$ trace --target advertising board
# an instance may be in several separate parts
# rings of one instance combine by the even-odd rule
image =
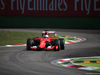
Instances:
[[[28,16],[43,17],[100,17],[100,0],[0,0],[0,16]]]

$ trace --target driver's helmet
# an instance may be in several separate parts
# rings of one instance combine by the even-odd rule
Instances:
[[[44,38],[48,38],[49,37],[47,31],[44,36]]]

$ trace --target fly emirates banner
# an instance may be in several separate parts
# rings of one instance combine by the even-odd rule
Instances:
[[[29,16],[44,17],[100,17],[100,0],[0,0],[0,16]]]

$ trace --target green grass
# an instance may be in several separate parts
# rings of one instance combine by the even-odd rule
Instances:
[[[1,46],[11,44],[25,44],[27,39],[30,38],[32,38],[37,36],[41,36],[41,34],[39,33],[25,32],[21,32],[7,31],[0,31],[0,44]]]
[[[59,38],[64,38],[66,40],[64,41],[74,40],[74,37],[71,37],[67,36],[69,37],[63,36],[56,36]]]
[[[99,67],[100,69],[100,63],[77,63],[77,64],[85,66],[95,67]]]
[[[8,31],[0,30],[0,46],[12,44],[25,44],[28,38],[32,38],[31,39],[35,37],[40,36],[41,38],[42,34],[41,33],[37,33],[27,32],[22,32]],[[64,38],[65,40],[66,41],[71,39],[73,37],[70,37],[66,38],[68,37]],[[61,36],[57,36],[57,38],[61,38]],[[54,35],[49,35],[52,36]]]
[[[100,61],[100,57],[96,57],[98,58],[84,58],[76,60],[73,62],[80,61]]]
[[[100,68],[100,63],[76,63],[79,65],[92,67],[96,67]],[[73,61],[75,63],[77,61],[100,61],[100,57],[95,57],[97,58],[84,58]],[[100,69],[96,69],[95,71],[100,71]]]

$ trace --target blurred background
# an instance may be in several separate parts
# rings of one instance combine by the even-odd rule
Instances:
[[[94,0],[90,1],[90,0],[58,0],[0,0],[0,28],[56,28],[73,29],[100,29],[100,0]]]

